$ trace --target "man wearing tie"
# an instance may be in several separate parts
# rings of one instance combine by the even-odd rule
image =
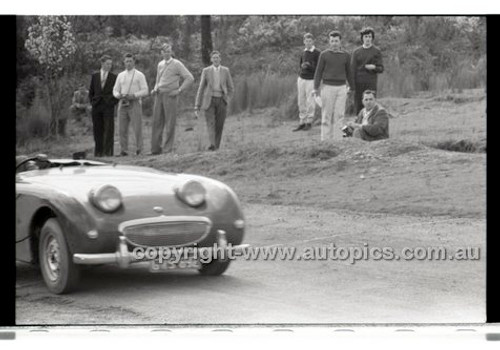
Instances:
[[[94,154],[96,157],[107,156],[113,156],[114,136],[114,109],[118,100],[113,97],[113,88],[117,76],[110,71],[112,67],[112,60],[110,56],[105,55],[100,58],[101,66],[100,71],[93,73],[91,77],[91,81],[89,91],[89,99],[92,105],[92,116],[93,132],[95,144],[95,149]]]
[[[204,110],[205,114],[210,145],[208,149],[212,151],[219,149],[224,124],[227,113],[227,107],[233,95],[234,87],[229,68],[221,65],[221,54],[217,51],[212,51],[211,58],[212,66],[203,69],[195,103],[195,111]]]

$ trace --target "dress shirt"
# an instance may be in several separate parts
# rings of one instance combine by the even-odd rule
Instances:
[[[360,124],[364,125],[368,125],[368,118],[373,110],[373,107],[372,109],[368,111],[365,109],[363,109],[363,116],[362,123]]]
[[[101,76],[101,87],[103,88],[106,82],[107,77],[109,72],[106,71],[102,69],[100,70]]]

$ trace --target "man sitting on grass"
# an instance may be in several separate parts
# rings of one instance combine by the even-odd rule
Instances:
[[[90,118],[91,106],[89,100],[89,91],[82,84],[74,93],[72,101],[72,105],[70,107],[70,111],[74,119],[79,123],[84,117],[84,121],[85,120]]]
[[[365,90],[363,93],[363,97],[362,101],[364,108],[359,113],[355,122],[348,122],[346,126],[342,129],[345,136],[353,136],[367,141],[371,141],[389,138],[389,120],[387,111],[376,102],[375,90]]]

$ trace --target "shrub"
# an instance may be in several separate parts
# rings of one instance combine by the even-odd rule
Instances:
[[[256,73],[258,74],[248,75],[235,81],[235,91],[234,96],[231,102],[230,109],[233,113],[238,113],[247,110],[251,111],[256,108],[275,107],[279,107],[286,101],[296,88],[295,80],[296,76],[284,76],[273,73]]]
[[[30,140],[34,138],[42,138],[47,136],[51,119],[49,108],[40,95],[42,93],[37,93],[30,107],[26,108],[22,106],[18,106],[16,121],[16,143],[19,145],[25,145]]]

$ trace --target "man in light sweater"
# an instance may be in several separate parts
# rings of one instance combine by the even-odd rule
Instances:
[[[353,85],[351,77],[350,62],[350,55],[345,50],[341,49],[341,34],[337,31],[331,31],[329,35],[330,48],[321,52],[315,73],[313,94],[317,96],[320,92],[322,108],[321,141],[333,139],[334,131],[334,122],[336,118],[340,123],[344,117],[347,92]],[[348,83],[348,88],[345,84]]]
[[[136,146],[136,155],[141,154],[143,146],[142,129],[142,107],[141,98],[148,95],[148,88],[145,75],[135,68],[135,57],[131,54],[126,54],[124,57],[125,70],[118,74],[113,90],[113,94],[115,98],[119,99],[118,111],[120,143],[121,152],[120,156],[128,156],[128,134],[130,122],[134,131]]]
[[[187,69],[182,62],[172,57],[172,48],[170,44],[164,44],[161,51],[164,59],[158,63],[156,82],[151,94],[155,96],[155,103],[154,101],[151,149],[151,154],[156,155],[165,152],[173,152],[177,112],[177,108],[179,95],[189,88],[194,83],[194,77]],[[164,127],[166,131],[165,143],[162,146],[162,138]],[[179,83],[182,78],[182,84]]]

